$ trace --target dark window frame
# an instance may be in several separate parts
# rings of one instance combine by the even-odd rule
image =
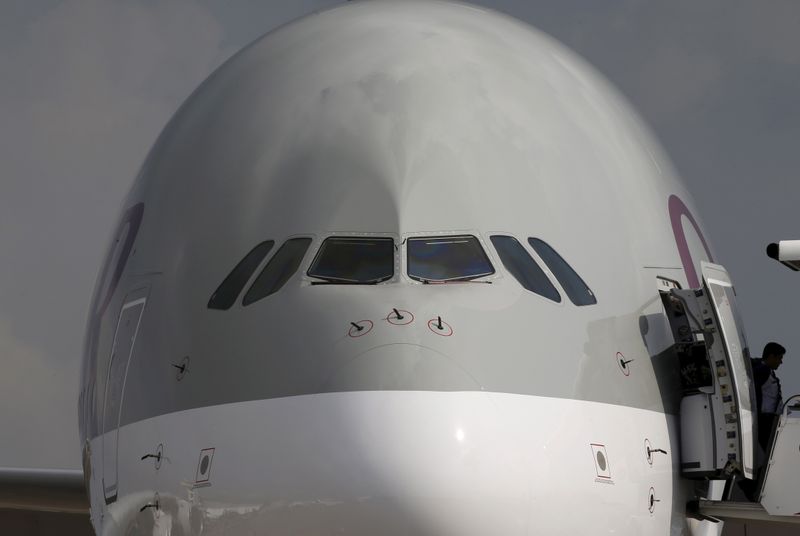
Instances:
[[[288,237],[275,252],[253,281],[242,299],[242,305],[246,307],[278,292],[298,273],[314,240],[312,236],[304,235]],[[297,256],[285,258],[282,256],[284,249],[300,241],[305,242],[305,246],[301,246],[303,251]],[[290,270],[283,268],[276,274],[270,272],[276,262],[281,262],[285,260],[289,261]],[[267,292],[259,288],[262,278],[267,278],[277,275],[274,282],[269,285],[264,284]],[[286,255],[292,255],[293,251],[287,250]]]
[[[214,310],[228,310],[235,304],[250,280],[275,246],[275,240],[264,240],[251,249],[234,267],[216,289],[208,301],[207,308]],[[224,296],[219,295],[224,292]]]
[[[467,281],[471,281],[494,275],[498,272],[488,253],[487,249],[479,237],[473,234],[463,233],[456,234],[447,234],[437,235],[421,234],[412,236],[408,236],[404,239],[405,247],[405,275],[412,280],[423,283],[434,283],[438,284],[452,282]],[[416,276],[411,274],[410,259],[410,243],[415,241],[428,240],[437,240],[458,239],[460,238],[473,239],[480,249],[488,266],[492,271],[471,276],[464,276],[442,279],[429,279],[422,276]]]
[[[340,235],[331,235],[324,238],[317,249],[316,252],[305,273],[306,276],[312,278],[328,283],[335,284],[375,284],[388,282],[395,278],[396,274],[397,256],[396,258],[397,247],[395,238],[391,236]],[[392,252],[391,259],[391,272],[389,276],[373,280],[360,281],[317,274],[312,273],[327,245],[331,241],[381,241],[390,243]]]
[[[489,238],[502,265],[515,281],[525,290],[555,304],[563,304],[563,300],[560,292],[545,270],[536,259],[515,236],[505,233],[492,233]],[[533,268],[533,275],[529,272],[521,272],[527,268],[517,266],[518,260],[513,257],[505,257],[512,254],[498,245],[496,238],[513,241],[517,253],[525,255],[525,259],[530,261],[529,268]]]
[[[579,307],[595,305],[598,303],[596,295],[592,289],[569,262],[554,248],[547,242],[540,238],[531,236],[527,238],[528,244],[534,252],[544,263],[557,281],[564,292],[573,304]],[[548,260],[549,256],[543,255],[537,247],[534,242],[538,242],[546,248],[545,253],[553,253],[553,260],[562,264],[559,266],[553,266]],[[581,295],[579,291],[575,286],[576,281],[580,283],[591,298],[592,299],[585,299],[585,295]],[[566,275],[562,270],[563,267],[567,270]]]

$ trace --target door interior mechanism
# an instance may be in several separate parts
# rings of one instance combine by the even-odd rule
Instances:
[[[680,412],[681,426],[681,472],[688,478],[730,479],[737,474],[749,479],[754,478],[754,426],[753,415],[755,408],[749,352],[735,301],[735,292],[725,268],[709,263],[702,263],[703,279],[701,287],[694,289],[675,288],[661,292],[661,298],[674,336],[676,357],[679,361],[682,392]]]

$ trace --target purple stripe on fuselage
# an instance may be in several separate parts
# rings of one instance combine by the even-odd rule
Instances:
[[[697,222],[683,201],[675,195],[671,195],[668,202],[669,213],[673,232],[688,284],[692,288],[696,288],[700,287],[700,283],[692,256],[688,246],[683,226],[681,222],[681,216],[685,216],[693,226],[702,243],[708,258],[710,262],[714,262],[712,255],[702,232]]]

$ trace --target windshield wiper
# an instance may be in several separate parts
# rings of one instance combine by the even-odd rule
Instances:
[[[362,281],[346,279],[335,279],[326,279],[322,281],[312,281],[310,285],[374,285],[387,280],[391,278]]]
[[[478,277],[484,277],[482,276],[478,276],[474,277],[465,277],[449,279],[436,280],[421,278],[418,279],[424,284],[437,284],[460,283],[471,283],[488,284],[492,284],[492,281],[486,280],[477,280]]]

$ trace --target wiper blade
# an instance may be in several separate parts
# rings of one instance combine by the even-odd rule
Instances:
[[[322,281],[312,281],[310,285],[375,285],[389,279],[381,279],[375,280],[363,281],[344,279],[327,279]]]
[[[424,284],[438,284],[461,283],[469,283],[488,284],[492,284],[492,281],[486,280],[475,280],[478,278],[472,277],[465,277],[463,278],[455,278],[451,279],[435,280],[420,278],[418,279]],[[477,277],[483,277],[482,275]]]

